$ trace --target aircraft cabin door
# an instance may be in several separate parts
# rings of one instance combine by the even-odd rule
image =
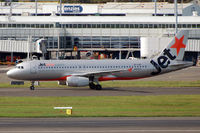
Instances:
[[[37,64],[33,63],[31,63],[30,66],[30,71],[32,74],[36,74],[37,72]]]

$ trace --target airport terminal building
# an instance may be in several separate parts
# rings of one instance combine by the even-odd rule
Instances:
[[[130,56],[148,58],[162,50],[162,49],[174,35],[175,27],[175,18],[173,15],[173,4],[163,3],[158,3],[158,8],[155,13],[154,3],[124,3],[114,3],[91,5],[81,5],[63,4],[61,12],[58,3],[50,4],[46,3],[42,4],[39,2],[37,12],[35,8],[35,3],[17,3],[16,5],[12,3],[12,10],[3,5],[1,6],[0,27],[0,51],[2,57],[13,53],[25,57],[27,53],[33,53],[38,55],[44,52],[41,47],[41,43],[37,41],[41,39],[45,40],[45,46],[47,51],[46,58],[65,58],[68,54],[73,55],[74,50],[77,58],[82,58],[82,53],[92,52],[104,53],[110,58],[124,59]],[[197,59],[200,49],[200,9],[198,4],[194,5],[191,3],[187,4],[179,4],[179,9],[178,26],[179,30],[186,29],[190,30],[189,41],[189,46],[186,50],[188,55],[192,55],[194,59]],[[25,7],[29,7],[25,11]]]

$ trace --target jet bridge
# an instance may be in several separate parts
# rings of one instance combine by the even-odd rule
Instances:
[[[26,40],[0,40],[0,54],[1,52],[3,56],[4,53],[11,53],[11,62],[13,62],[13,53],[25,53],[29,54],[34,53],[43,54],[43,57],[46,52],[47,52],[46,49],[45,39],[40,39],[35,42],[33,42],[29,41],[33,39],[30,39]]]
[[[0,52],[9,52],[24,53],[30,52],[35,53],[41,53],[41,52],[36,44],[32,42],[31,44],[29,41],[25,41],[9,40],[0,40]]]

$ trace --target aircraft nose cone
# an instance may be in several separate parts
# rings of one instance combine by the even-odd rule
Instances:
[[[13,70],[10,70],[6,73],[9,78],[14,78],[15,76],[15,74]]]
[[[12,74],[10,69],[6,74],[9,78]]]

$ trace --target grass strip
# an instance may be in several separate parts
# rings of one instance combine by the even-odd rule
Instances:
[[[196,81],[135,81],[131,80],[133,81],[113,81],[101,82],[102,87],[111,87],[116,88],[133,87],[200,87],[200,80]],[[67,86],[65,85],[58,85],[58,83],[56,82],[40,82],[40,85],[35,87],[47,88],[51,87],[62,88],[67,88]],[[0,84],[0,88],[29,88],[30,84],[29,82],[25,82],[25,85],[11,85],[8,83],[2,83]]]
[[[200,95],[164,95],[162,96],[102,96],[80,97],[0,97],[0,117],[67,117],[64,110],[54,110],[53,107],[60,107],[73,106],[73,113],[70,117],[162,117],[183,117],[200,116]]]

